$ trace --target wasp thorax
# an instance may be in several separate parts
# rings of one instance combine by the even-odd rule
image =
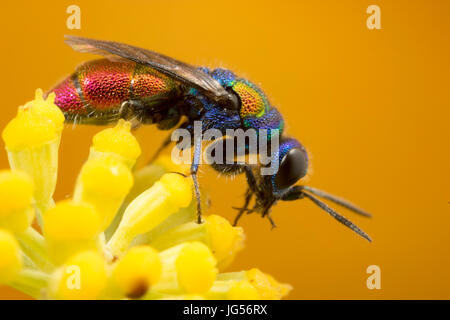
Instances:
[[[240,111],[241,118],[252,117],[259,117],[263,115],[268,109],[269,105],[268,101],[261,90],[250,82],[246,80],[241,79],[234,82],[232,86],[233,91],[238,95],[241,104]]]

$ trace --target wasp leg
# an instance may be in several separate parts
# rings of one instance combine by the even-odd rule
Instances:
[[[271,224],[272,230],[277,227],[276,226],[276,225],[270,214],[271,213],[267,214],[267,216]]]
[[[234,226],[236,226],[238,221],[245,211],[248,215],[256,210],[255,209],[258,205],[258,198],[260,199],[264,198],[264,196],[259,188],[258,188],[256,179],[252,171],[251,167],[247,166],[243,166],[243,170],[245,173],[249,189],[247,191],[245,202],[243,207],[238,209],[239,211],[234,221]],[[255,207],[252,209],[247,209],[252,197],[256,194],[257,198],[257,202],[255,203]],[[269,218],[269,219],[274,227],[273,219]],[[263,213],[263,217],[268,214],[267,213]]]
[[[132,130],[135,130],[141,126],[144,112],[144,106],[142,102],[143,101],[135,100],[127,100],[122,103],[120,108],[119,111],[119,117],[131,122],[132,126]]]
[[[197,176],[198,169],[201,157],[202,138],[200,137],[195,137],[194,144],[193,149],[194,147],[194,151],[193,160],[191,166],[191,175],[194,185],[195,194],[197,203],[197,223],[200,224],[202,223],[201,202],[201,196],[198,183]]]
[[[270,214],[270,210],[273,205],[274,205],[276,201],[274,198],[270,203],[266,204],[263,210],[262,215],[263,218],[267,216],[267,217],[271,224],[272,228],[272,229],[276,227],[276,225]]]
[[[244,212],[249,212],[248,206],[253,196],[253,194],[250,189],[247,189],[245,200],[244,204],[242,208],[237,208],[239,211],[234,220],[233,225],[234,226],[236,226],[239,220],[242,216]]]
[[[259,193],[256,180],[251,168],[248,166],[244,166],[244,170],[249,188],[252,192],[253,193]]]

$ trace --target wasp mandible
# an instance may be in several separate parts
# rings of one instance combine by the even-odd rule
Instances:
[[[156,124],[159,129],[166,130],[180,127],[192,132],[195,121],[201,121],[203,131],[213,128],[221,131],[225,135],[227,129],[257,129],[278,130],[279,148],[274,151],[279,162],[278,172],[271,175],[260,175],[255,171],[255,167],[244,163],[211,164],[214,169],[223,174],[245,174],[248,185],[244,205],[240,208],[235,220],[235,225],[243,213],[258,212],[275,226],[270,214],[271,207],[279,200],[288,201],[306,198],[310,200],[338,221],[369,241],[372,239],[362,230],[316,197],[322,197],[362,215],[369,216],[369,214],[347,201],[317,189],[306,186],[293,185],[307,174],[308,164],[308,154],[300,142],[283,134],[284,122],[281,114],[270,104],[268,99],[261,89],[253,83],[236,75],[232,71],[220,68],[212,70],[204,67],[196,67],[155,52],[116,42],[96,40],[68,35],[65,42],[77,51],[98,54],[106,58],[88,62],[79,66],[74,73],[49,91],[56,94],[55,102],[64,113],[67,122],[101,125],[114,123],[122,118],[140,124]],[[202,139],[194,136],[190,144],[193,148],[193,158],[191,169],[197,204],[198,223],[202,223],[199,185],[197,177],[201,154]],[[172,141],[166,139],[157,154]],[[253,196],[255,199],[253,207],[249,208]],[[267,139],[271,139],[270,133]]]

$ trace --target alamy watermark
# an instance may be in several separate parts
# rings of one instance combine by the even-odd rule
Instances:
[[[379,6],[377,5],[371,5],[367,7],[366,13],[371,15],[367,18],[366,23],[366,25],[369,30],[373,30],[375,29],[380,30],[381,28],[381,10]]]
[[[367,278],[366,283],[367,288],[371,290],[376,289],[378,290],[381,289],[381,270],[379,266],[377,265],[371,265],[366,268],[366,273],[371,275]]]
[[[66,27],[70,30],[77,29],[77,30],[81,29],[81,10],[79,6],[77,5],[69,5],[66,10],[66,13],[70,15],[68,17],[66,20]]]
[[[193,138],[190,131],[183,128],[179,128],[173,131],[170,139],[178,144],[172,149],[171,156],[173,162],[177,164],[192,164],[193,159],[196,164],[236,164],[261,165],[260,171],[261,175],[273,175],[277,173],[279,166],[279,162],[278,155],[280,138],[278,129],[235,129],[227,129],[224,136],[220,130],[212,128],[202,132],[202,121],[194,121]],[[200,150],[194,150],[201,156],[197,157],[192,154],[191,141],[214,141],[203,151],[200,143]]]
[[[81,288],[81,271],[79,266],[75,265],[71,265],[66,267],[65,271],[69,276],[67,277],[66,284],[67,288],[71,290],[80,290]]]

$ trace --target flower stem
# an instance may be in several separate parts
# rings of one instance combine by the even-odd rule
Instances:
[[[23,251],[31,260],[38,268],[44,271],[49,271],[53,270],[54,266],[50,262],[49,258],[47,254],[46,245],[44,237],[37,231],[33,227],[29,227],[26,231],[18,236],[18,239]]]
[[[23,269],[18,276],[14,281],[10,283],[10,287],[11,286],[35,298],[40,298],[41,294],[41,289],[47,287],[50,276],[46,273],[40,271],[28,269]]]

